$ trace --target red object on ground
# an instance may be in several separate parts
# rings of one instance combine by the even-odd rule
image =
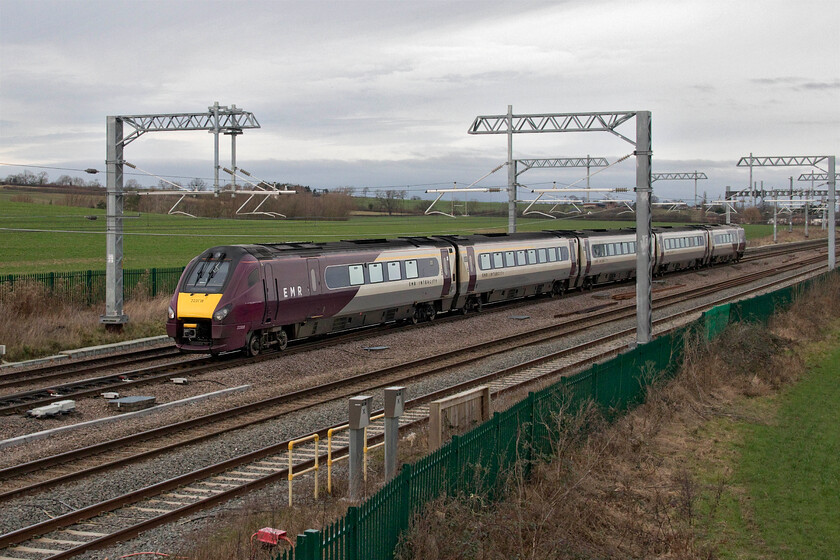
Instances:
[[[281,539],[289,543],[290,541],[287,537],[287,531],[266,527],[257,531],[256,536],[257,540],[266,544],[277,545]]]

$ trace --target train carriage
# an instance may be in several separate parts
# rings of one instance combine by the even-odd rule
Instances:
[[[456,246],[459,257],[457,266],[460,280],[458,287],[458,297],[454,304],[459,309],[480,309],[481,305],[515,298],[549,293],[560,294],[569,288],[570,277],[577,274],[576,240],[547,233],[521,233],[517,234],[483,234],[467,236],[450,236],[444,237]]]
[[[709,264],[728,262],[738,262],[743,255],[746,245],[746,239],[744,229],[738,226],[726,225],[709,225],[704,227],[708,230],[709,237],[710,253]]]
[[[574,285],[584,288],[590,288],[597,284],[627,280],[635,277],[636,259],[636,232],[631,228],[621,230],[583,230],[568,233],[576,236],[579,240],[579,251],[580,273]]]
[[[437,312],[449,310],[455,293],[453,274],[454,248],[448,242],[427,238],[406,238],[393,240],[367,240],[320,244],[303,243],[227,246],[211,248],[189,264],[170,303],[167,333],[183,351],[216,353],[243,348],[255,355],[264,347],[273,346],[284,349],[289,339],[320,334],[394,320],[409,319],[419,320],[433,318]]]
[[[709,257],[709,240],[708,231],[702,227],[685,226],[687,227],[669,227],[655,228],[653,232],[654,244],[654,253],[653,269],[655,273],[661,274],[673,271],[699,267],[707,264]]]

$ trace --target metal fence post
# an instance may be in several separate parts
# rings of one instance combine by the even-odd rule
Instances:
[[[345,560],[359,560],[358,555],[358,508],[354,506],[350,506],[345,517]]]
[[[454,496],[459,488],[459,482],[458,484],[460,466],[459,455],[460,439],[458,435],[453,435],[449,444],[451,448],[449,464],[449,477],[450,495]]]
[[[313,529],[309,529],[304,532],[306,540],[306,550],[307,554],[304,556],[305,560],[321,560],[322,555],[321,546],[321,532]]]
[[[409,463],[403,466],[399,479],[402,485],[400,489],[401,493],[401,510],[399,518],[401,530],[404,530],[408,528],[411,514],[411,500],[410,492],[411,480],[413,473],[413,465]]]
[[[151,272],[151,296],[156,298],[157,294],[157,269],[152,267]]]

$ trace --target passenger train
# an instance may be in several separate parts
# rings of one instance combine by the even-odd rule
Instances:
[[[268,348],[286,349],[287,341],[370,325],[405,320],[416,322],[432,320],[440,313],[479,311],[484,304],[542,294],[559,295],[567,291],[635,278],[636,261],[636,230],[617,230],[547,231],[536,233],[488,234],[360,240],[322,243],[285,243],[219,246],[210,248],[187,265],[168,308],[167,332],[181,351],[217,354],[239,350],[253,356]],[[733,224],[654,228],[650,244],[654,275],[738,260],[743,256],[746,243],[744,229]]]

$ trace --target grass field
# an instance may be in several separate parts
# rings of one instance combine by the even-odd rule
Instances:
[[[194,218],[156,214],[144,214],[124,219],[124,269],[184,266],[192,257],[211,246],[224,244],[295,241],[327,241],[358,238],[464,234],[479,232],[502,232],[507,230],[507,217],[459,217],[455,219],[443,216],[376,216],[353,217],[347,220],[262,220]],[[31,202],[15,202],[5,195],[0,197],[0,230],[4,239],[0,256],[0,273],[13,274],[104,269],[105,251],[105,210]],[[576,229],[633,227],[633,222],[536,218],[520,219],[517,223],[519,231],[537,231],[545,229]],[[748,238],[772,234],[772,226],[747,226]]]
[[[745,438],[740,450],[741,458],[736,471],[736,480],[748,489],[752,518],[760,530],[760,539],[772,553],[772,558],[798,560],[831,558],[840,555],[840,472],[836,466],[840,454],[840,383],[840,331],[836,331],[832,338],[819,354],[811,357],[807,376],[780,397],[772,423],[744,424],[740,426]]]

